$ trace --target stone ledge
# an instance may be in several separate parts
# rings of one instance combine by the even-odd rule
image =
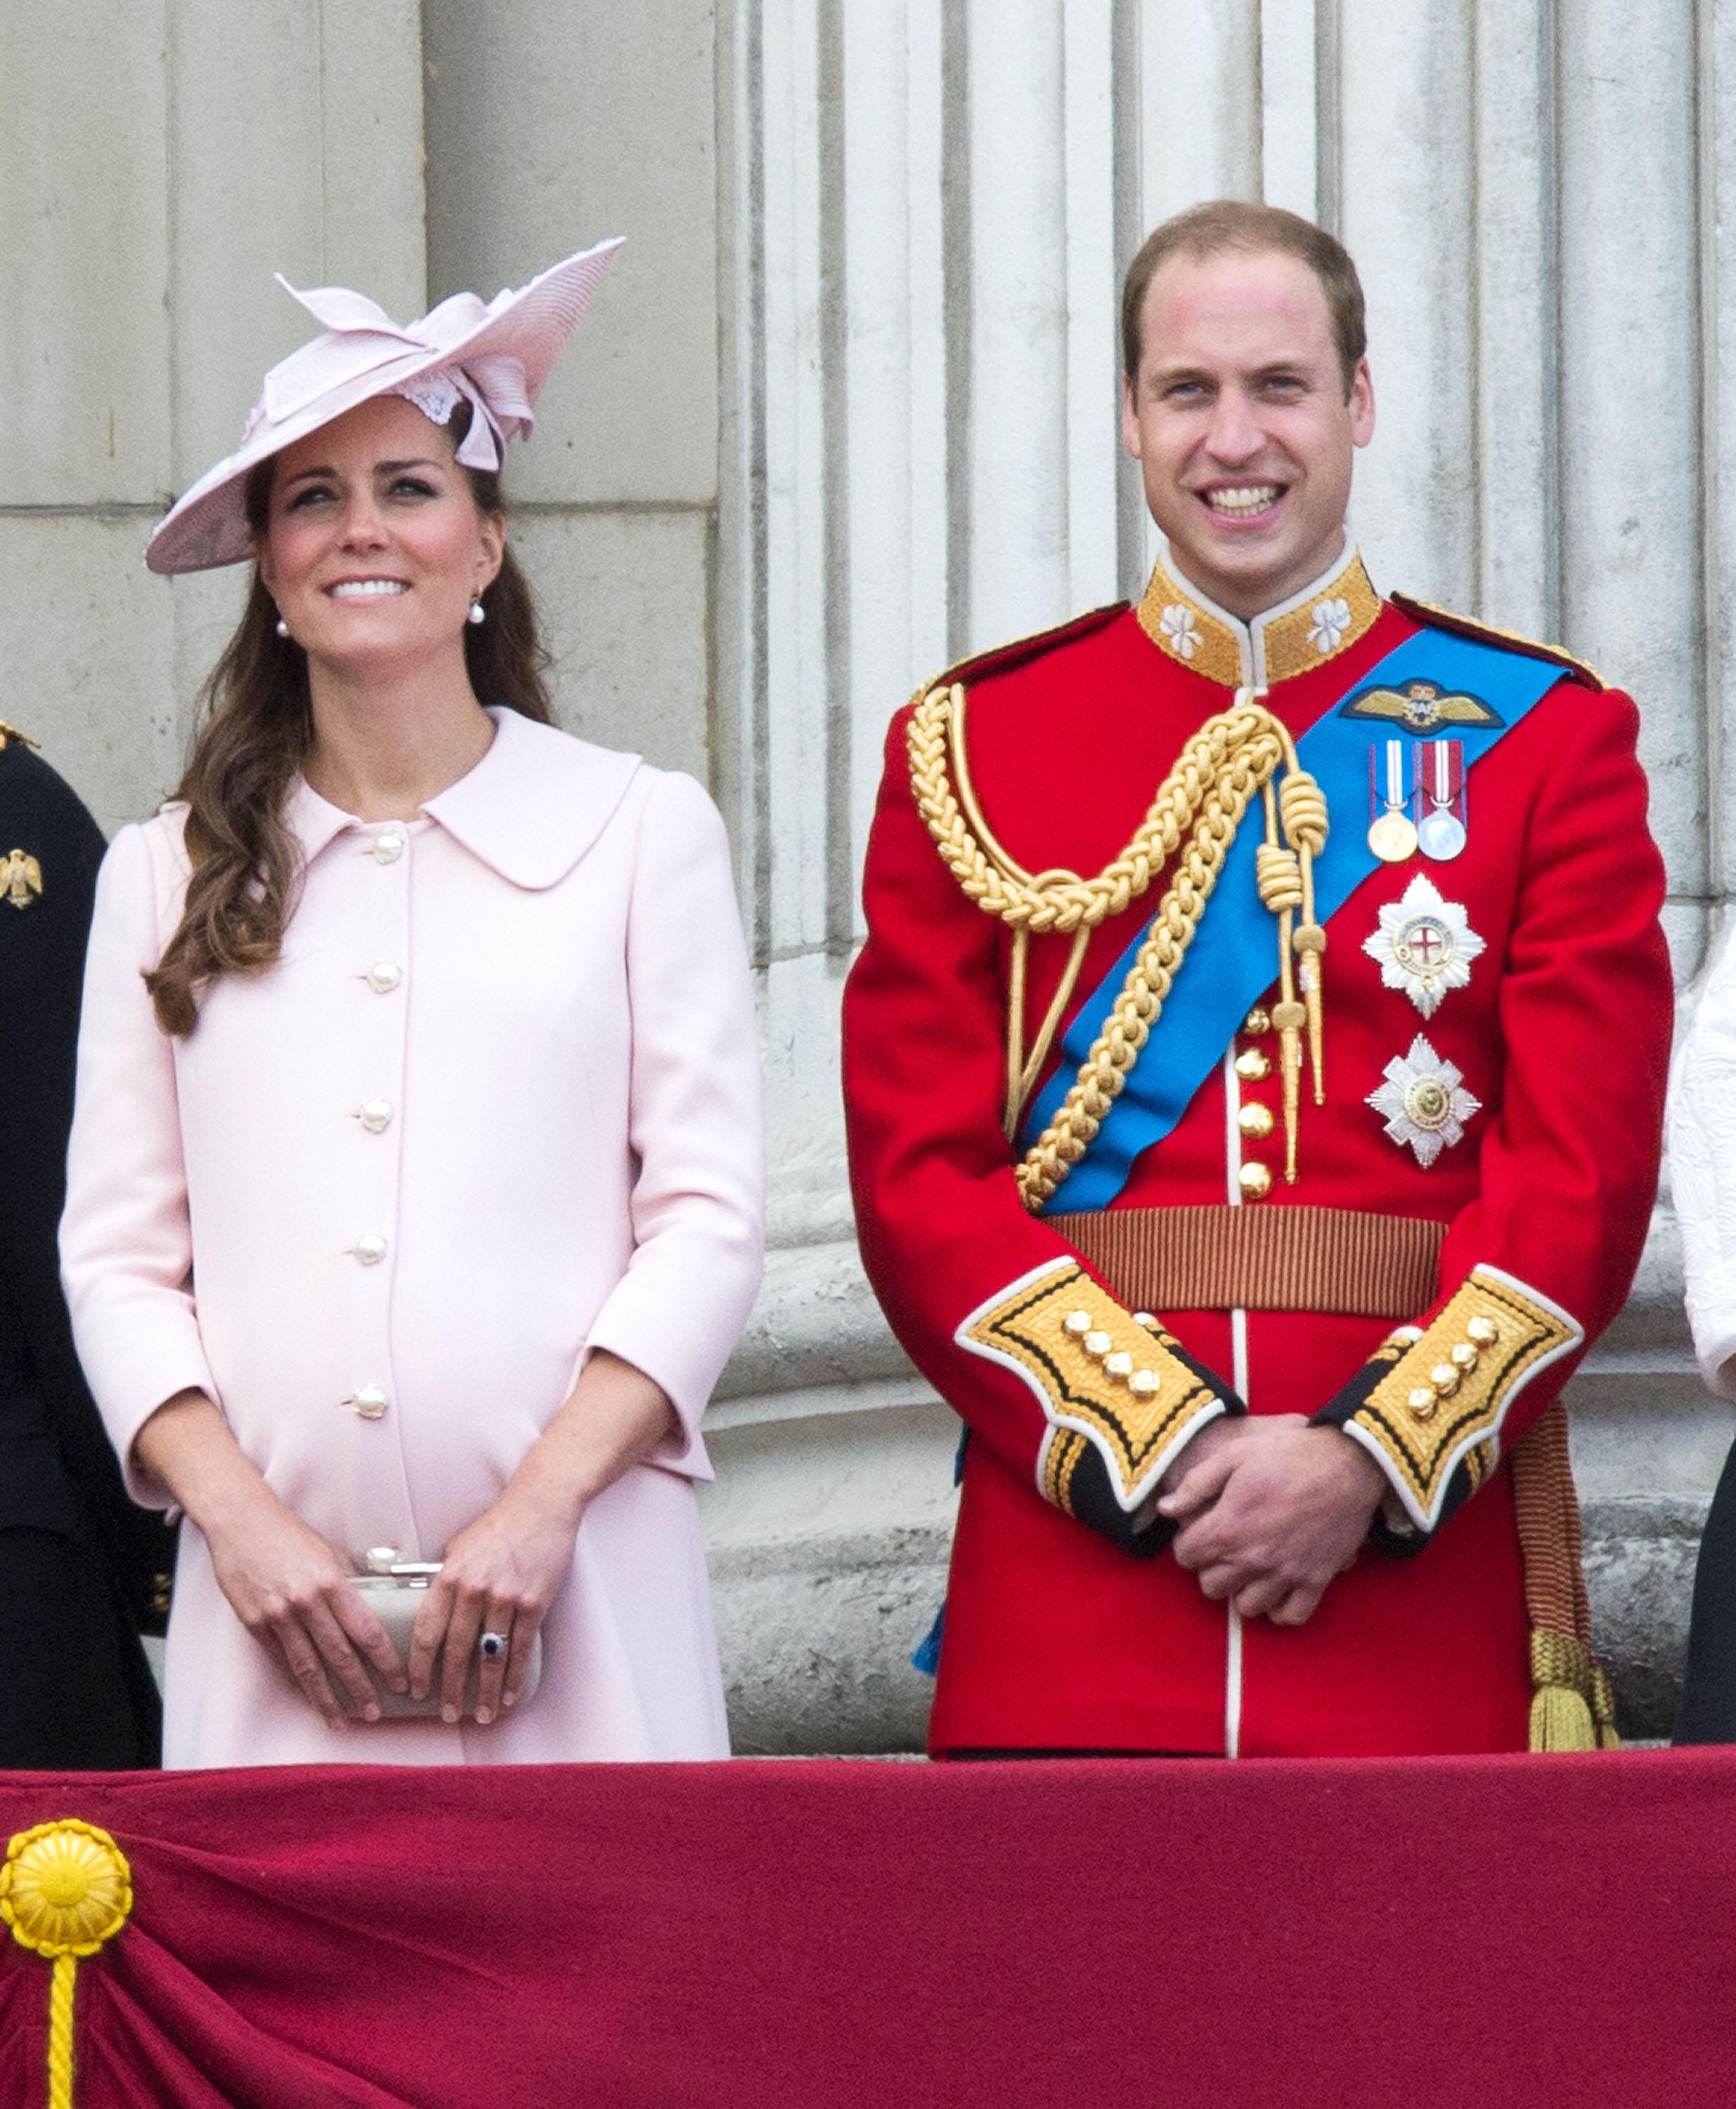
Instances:
[[[883,1754],[919,1752],[923,1747],[933,1682],[910,1665],[910,1655],[928,1631],[945,1593],[950,1532],[931,1528],[728,1547],[711,1553],[710,1562],[719,1635],[724,1664],[733,1749],[737,1754]]]
[[[1586,1578],[1591,1599],[1596,1647],[1616,1688],[1619,1727],[1625,1740],[1667,1737],[1672,1730],[1680,1689],[1694,1569],[1708,1502],[1686,1497],[1601,1500],[1587,1503],[1584,1513]]]

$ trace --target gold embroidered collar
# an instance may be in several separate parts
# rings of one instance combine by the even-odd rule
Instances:
[[[1161,557],[1137,611],[1141,625],[1154,644],[1169,657],[1226,688],[1264,689],[1323,664],[1356,642],[1375,622],[1382,605],[1354,547],[1347,540],[1337,565],[1302,591],[1244,624],[1182,581]]]

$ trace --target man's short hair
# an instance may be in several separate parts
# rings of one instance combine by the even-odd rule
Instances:
[[[1364,298],[1355,267],[1344,246],[1329,233],[1291,211],[1267,205],[1228,199],[1200,204],[1166,221],[1148,237],[1130,265],[1124,282],[1121,311],[1124,369],[1130,382],[1136,380],[1142,350],[1143,307],[1152,279],[1165,262],[1179,253],[1202,260],[1228,251],[1281,253],[1297,257],[1314,273],[1324,295],[1347,399],[1356,369],[1367,346]]]

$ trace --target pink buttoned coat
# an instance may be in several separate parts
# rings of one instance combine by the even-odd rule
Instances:
[[[261,978],[219,982],[185,1041],[159,1031],[142,981],[178,922],[187,876],[180,808],[121,831],[103,865],[88,958],[62,1258],[79,1351],[137,1499],[167,1502],[131,1449],[151,1412],[188,1386],[208,1392],[275,1493],[361,1569],[370,1547],[430,1560],[490,1502],[566,1395],[588,1351],[606,1348],[654,1377],[676,1406],[682,1436],[594,1501],[579,1529],[572,1572],[547,1616],[541,1690],[490,1727],[418,1720],[329,1730],[228,1606],[200,1533],[184,1524],[167,1646],[165,1763],[177,1767],[367,1759],[412,1764],[724,1756],[726,1725],[692,1481],[709,1476],[698,1421],[753,1300],[760,1266],[763,1154],[755,1008],[721,820],[696,783],[500,711],[488,754],[410,823],[363,824],[298,784],[289,811],[307,869],[278,964]]]

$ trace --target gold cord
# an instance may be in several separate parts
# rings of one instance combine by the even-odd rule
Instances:
[[[1044,1067],[1076,985],[1089,941],[1089,928],[1083,926],[1075,933],[1068,959],[1047,1013],[1020,1076],[1017,1100],[1008,1131],[1009,1141],[1017,1130],[1017,1121]]]
[[[1175,859],[1176,866],[1118,1000],[1055,1118],[1016,1169],[1022,1199],[1034,1213],[1044,1207],[1085,1152],[1149,1037],[1250,801],[1263,797],[1266,836],[1256,869],[1261,900],[1279,920],[1281,1002],[1274,1009],[1283,1053],[1287,1177],[1294,1181],[1302,1024],[1310,1024],[1319,1093],[1319,951],[1312,942],[1312,860],[1326,840],[1326,803],[1317,784],[1300,768],[1292,735],[1250,689],[1239,691],[1233,707],[1210,718],[1184,748],[1128,847],[1093,879],[1059,868],[1033,875],[1009,856],[989,829],[970,783],[964,741],[965,692],[953,682],[918,693],[908,733],[913,793],[926,826],[967,896],[1015,932],[1008,1046],[1006,1116],[1009,1140],[1075,984],[1089,931],[1145,893],[1159,870]],[[1023,1058],[1023,1009],[1028,935],[1054,931],[1075,938],[1066,971],[1029,1058]],[[1304,993],[1313,982],[1312,1004],[1296,1000],[1296,955],[1301,953]],[[1269,786],[1281,766],[1286,775],[1274,802]],[[1292,928],[1298,907],[1307,919],[1300,931]]]
[[[1009,1142],[1016,1131],[1023,1100],[1021,1081],[1024,1067],[1023,1033],[1029,932],[1022,926],[1013,932],[1007,1006],[1006,1097],[1003,1112],[1003,1131]]]

